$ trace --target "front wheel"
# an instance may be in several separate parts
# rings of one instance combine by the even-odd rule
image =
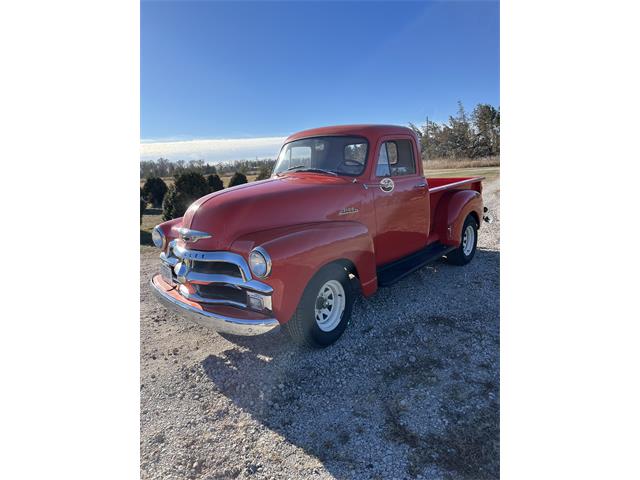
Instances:
[[[465,265],[471,261],[475,254],[477,245],[478,234],[478,225],[475,219],[472,215],[468,215],[463,225],[461,242],[459,247],[448,254],[447,255],[447,261],[455,265]]]
[[[341,336],[349,322],[355,295],[347,272],[343,266],[332,264],[323,268],[311,279],[304,292],[295,313],[289,321],[284,325],[284,329],[295,342],[316,348],[323,348],[333,343]]]

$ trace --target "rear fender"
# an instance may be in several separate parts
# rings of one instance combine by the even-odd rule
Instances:
[[[270,285],[273,289],[272,303],[274,316],[282,323],[286,323],[292,316],[308,283],[318,270],[329,263],[346,260],[354,266],[364,295],[369,296],[376,292],[377,286],[375,259],[372,239],[365,225],[355,222],[325,222],[313,224],[303,225],[250,234],[236,240],[232,246],[232,250],[248,258],[249,252],[258,245],[264,248],[271,258],[272,268],[270,276],[262,281]]]
[[[440,201],[436,214],[435,227],[441,242],[448,245],[455,246],[459,245],[461,241],[462,227],[467,216],[471,213],[473,213],[479,226],[479,221],[482,217],[483,204],[481,194],[474,190],[456,190],[458,191],[447,192]]]

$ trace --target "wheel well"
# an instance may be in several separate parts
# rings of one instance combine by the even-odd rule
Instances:
[[[478,212],[473,211],[469,214],[475,219],[478,229],[480,226],[480,219],[477,213]]]
[[[357,269],[355,265],[351,260],[345,259],[341,259],[333,262],[331,262],[342,266],[348,272],[354,275],[359,281],[359,275]]]

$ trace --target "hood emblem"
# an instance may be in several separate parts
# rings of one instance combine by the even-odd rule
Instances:
[[[208,233],[200,231],[188,229],[188,228],[183,227],[177,229],[180,239],[186,242],[194,243],[202,239],[210,238],[213,236]]]
[[[352,207],[348,207],[350,208],[344,208],[339,211],[339,215],[343,215],[352,214],[359,212],[359,209]]]

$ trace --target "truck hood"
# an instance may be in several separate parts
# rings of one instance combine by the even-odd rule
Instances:
[[[196,245],[187,244],[188,248],[200,250],[220,250],[229,249],[234,240],[248,234],[293,225],[340,219],[339,211],[345,208],[361,208],[358,204],[362,196],[354,193],[355,189],[363,189],[362,185],[354,182],[349,178],[324,175],[312,173],[295,173],[276,178],[241,185],[210,194],[199,199],[190,206],[183,218],[182,226],[211,234],[211,238],[199,240]],[[348,220],[356,220],[356,215],[350,215]]]

